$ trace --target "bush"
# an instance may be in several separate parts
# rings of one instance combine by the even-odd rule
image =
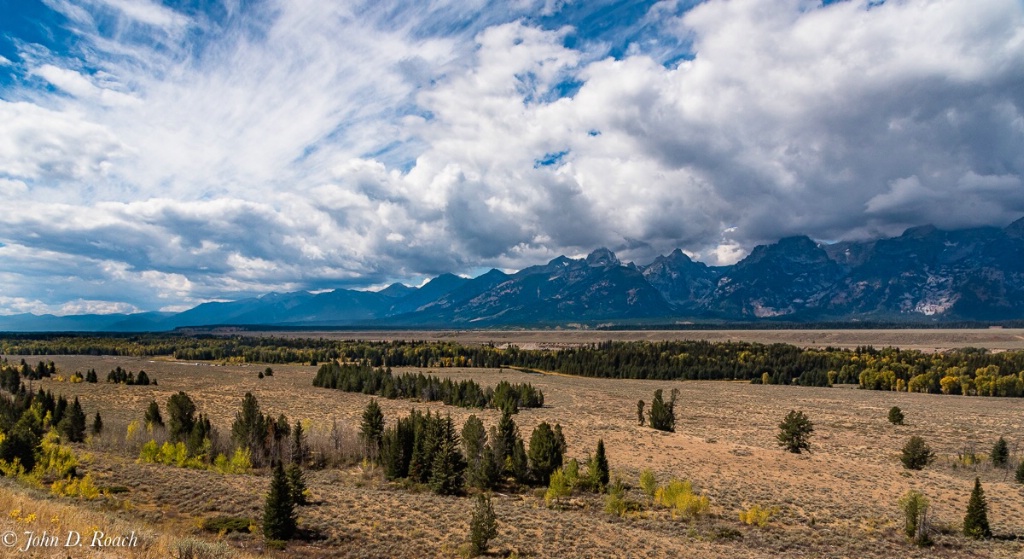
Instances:
[[[904,532],[911,541],[918,545],[927,545],[931,541],[928,533],[927,514],[929,506],[929,501],[923,494],[915,490],[910,490],[900,499],[899,503],[900,507],[904,514],[905,525],[904,526]]]
[[[791,410],[779,425],[780,431],[777,436],[778,444],[790,452],[798,454],[805,450],[810,451],[810,446],[807,440],[813,431],[813,425],[802,411],[799,412]]]
[[[558,469],[550,476],[549,485],[544,497],[545,503],[548,507],[553,507],[557,508],[561,506],[562,499],[571,496],[571,486],[567,480],[563,469]]]
[[[902,450],[901,461],[906,469],[921,470],[934,460],[934,454],[930,448],[920,436],[912,436]]]
[[[766,527],[771,518],[779,511],[778,507],[764,507],[756,504],[744,511],[739,511],[739,519],[742,523],[762,528]]]
[[[655,494],[655,502],[670,509],[673,518],[681,517],[687,519],[696,517],[704,513],[709,509],[710,502],[707,496],[694,495],[691,482],[673,479],[666,486],[658,488]]]
[[[246,517],[218,516],[204,519],[199,522],[199,528],[208,532],[221,534],[230,532],[249,533],[253,520]]]
[[[640,473],[639,483],[642,490],[648,498],[653,499],[658,487],[656,478],[654,472],[649,469],[645,469]]]
[[[483,554],[487,550],[489,541],[497,536],[497,522],[489,496],[480,494],[477,498],[475,507],[470,525],[470,536],[471,556],[477,556]]]
[[[905,417],[902,411],[899,407],[895,406],[889,409],[888,415],[888,421],[894,425],[903,425],[904,423]]]
[[[1016,470],[1015,475],[1015,479],[1019,484],[1024,484],[1024,459],[1021,459]]]
[[[175,541],[172,546],[173,551],[170,554],[176,559],[221,559],[231,557],[235,554],[230,546],[222,542],[209,542],[196,538],[184,538]]]

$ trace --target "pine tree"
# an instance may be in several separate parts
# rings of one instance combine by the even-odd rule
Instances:
[[[649,413],[650,426],[655,429],[670,432],[674,432],[675,419],[674,406],[678,391],[673,389],[671,398],[668,403],[664,402],[662,389],[655,390]]]
[[[637,415],[638,423],[641,427],[645,425],[645,421],[644,410],[645,404],[643,400],[638,400],[637,405]]]
[[[777,436],[778,444],[790,452],[799,454],[804,450],[810,451],[810,446],[807,439],[813,431],[813,425],[802,411],[799,412],[791,410],[783,421],[779,424],[780,432]]]
[[[1015,479],[1019,484],[1024,484],[1024,459],[1021,459],[1018,464],[1018,466],[1015,472]]]
[[[195,417],[196,407],[193,401],[185,392],[180,391],[170,397],[167,404],[169,437],[172,442],[184,442],[192,431],[195,424]]]
[[[439,437],[439,443],[433,460],[429,482],[431,488],[435,493],[445,495],[454,495],[461,492],[463,485],[463,473],[466,467],[466,463],[459,448],[459,440],[450,416],[440,422]]]
[[[91,429],[93,435],[101,435],[103,428],[103,424],[102,419],[98,410],[95,415],[93,423]]]
[[[551,474],[562,466],[563,456],[554,432],[548,423],[542,422],[534,430],[531,436],[528,456],[530,469],[535,482],[540,485],[547,485]]]
[[[289,465],[286,473],[291,494],[292,502],[296,505],[304,505],[308,504],[306,493],[307,489],[302,469],[298,464],[293,463]]]
[[[81,406],[78,398],[76,397],[72,405],[68,407],[58,425],[58,430],[63,437],[70,442],[84,442],[87,419]]]
[[[465,422],[461,432],[461,438],[467,463],[466,480],[469,485],[481,489],[485,489],[491,486],[493,480],[488,477],[488,473],[485,467],[485,450],[490,450],[487,446],[487,438],[486,431],[482,422],[477,416],[471,415]]]
[[[164,423],[160,411],[160,407],[155,401],[151,401],[145,413],[144,420],[147,426],[158,427],[164,427]]]
[[[610,473],[609,464],[606,455],[603,440],[599,438],[595,454],[588,465],[588,476],[596,491],[603,491],[610,479]]]
[[[480,493],[477,497],[476,504],[470,524],[470,534],[471,556],[479,556],[487,551],[489,541],[497,537],[497,523],[495,514],[489,496]]]
[[[966,515],[964,521],[963,531],[966,536],[976,539],[990,538],[992,536],[987,517],[987,504],[982,487],[980,483],[980,479],[976,477],[974,488],[971,494]]]
[[[263,528],[265,537],[274,540],[287,540],[292,538],[296,531],[296,515],[291,487],[281,464],[279,462],[274,465],[270,488],[267,495],[264,509]]]
[[[1001,436],[994,445],[991,454],[991,459],[994,467],[1004,468],[1008,465],[1009,459],[1009,449],[1006,440]]]
[[[231,436],[236,448],[249,448],[251,459],[254,465],[262,464],[266,454],[266,437],[268,430],[268,419],[262,414],[257,398],[251,393],[247,392],[244,396],[239,410],[236,414],[231,430]]]
[[[934,453],[921,437],[913,435],[902,449],[901,460],[905,468],[915,470],[921,470],[934,460]]]
[[[894,425],[903,425],[904,423],[905,417],[902,411],[899,407],[893,406],[888,413],[888,421]]]
[[[302,425],[300,421],[296,419],[295,425],[292,431],[292,438],[291,459],[294,464],[301,465],[305,463],[306,447],[305,437],[303,431]]]
[[[375,399],[371,399],[363,412],[359,435],[363,445],[365,454],[369,458],[376,461],[379,457],[380,453],[385,421],[381,408]]]
[[[927,522],[929,503],[928,499],[921,493],[915,490],[910,490],[899,501],[900,506],[903,511],[905,520],[904,531],[908,538],[918,545],[928,545],[930,541]]]

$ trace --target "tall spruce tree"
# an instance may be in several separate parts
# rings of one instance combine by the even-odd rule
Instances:
[[[267,453],[267,447],[268,419],[262,414],[257,398],[251,393],[247,392],[244,396],[239,410],[236,414],[231,430],[232,441],[237,448],[245,448],[249,450],[251,459],[254,465],[262,465]]]
[[[195,424],[195,416],[196,408],[195,404],[189,396],[183,391],[179,391],[178,393],[170,397],[167,404],[169,437],[172,442],[184,442],[192,431]]]
[[[485,450],[488,450],[486,430],[481,420],[475,415],[471,415],[464,424],[461,433],[461,438],[467,464],[466,475],[466,484],[479,489],[487,489],[494,481],[488,477],[488,473],[485,467]]]
[[[291,463],[286,472],[292,500],[295,506],[308,504],[306,496],[307,487],[305,481],[302,469],[297,463]]]
[[[289,540],[294,536],[297,528],[297,522],[292,490],[280,461],[274,464],[269,492],[267,494],[264,508],[263,527],[265,538],[276,540]]]
[[[963,531],[966,536],[976,539],[984,539],[992,536],[987,516],[987,504],[982,487],[980,483],[980,479],[976,477],[974,488],[971,494],[967,510],[964,521]]]
[[[588,467],[588,474],[597,491],[601,491],[608,485],[610,477],[610,470],[608,461],[606,455],[603,439],[599,439],[595,453]]]
[[[65,439],[70,442],[80,442],[84,441],[86,429],[87,419],[77,396],[72,405],[68,406],[67,410],[58,425],[58,430]]]
[[[93,435],[100,435],[103,430],[103,424],[100,412],[97,411],[95,415],[93,423],[91,429]]]
[[[361,422],[359,435],[362,443],[365,456],[373,460],[377,460],[380,455],[381,447],[384,431],[385,420],[381,409],[376,399],[371,399],[364,410]]]
[[[466,467],[466,462],[460,450],[459,439],[450,416],[439,422],[438,435],[439,441],[432,465],[429,483],[433,492],[444,495],[454,495],[460,493],[463,487],[463,473]]]
[[[304,465],[307,451],[306,443],[302,425],[300,420],[296,419],[294,427],[292,430],[292,435],[291,458],[293,464]]]

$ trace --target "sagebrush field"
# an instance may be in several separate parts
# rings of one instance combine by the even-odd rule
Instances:
[[[603,438],[614,475],[621,476],[639,509],[619,516],[604,512],[604,496],[576,492],[561,511],[545,507],[542,489],[493,495],[499,534],[491,545],[491,556],[548,557],[1020,557],[1024,548],[1024,487],[1013,480],[1013,469],[995,469],[983,457],[1001,435],[1010,443],[1012,464],[1021,458],[1024,406],[1018,398],[984,398],[833,388],[763,385],[724,381],[650,381],[586,378],[500,369],[412,369],[458,380],[469,379],[490,387],[502,380],[531,383],[545,393],[544,408],[521,410],[514,418],[525,439],[540,421],[562,424],[570,456],[583,460]],[[102,413],[105,433],[74,448],[99,486],[119,489],[106,499],[88,502],[51,498],[2,478],[0,529],[19,532],[63,514],[90,525],[112,522],[141,531],[146,547],[132,552],[141,558],[175,553],[182,538],[197,537],[210,543],[209,556],[236,554],[298,557],[457,557],[468,538],[471,497],[441,497],[412,485],[385,482],[379,470],[359,459],[356,431],[370,396],[312,387],[316,366],[274,365],[274,376],[257,378],[266,365],[224,365],[143,358],[52,356],[62,376],[94,367],[103,379],[109,369],[145,370],[158,386],[73,383],[50,378],[31,385],[80,399],[87,417]],[[264,413],[304,421],[312,444],[343,445],[351,459],[306,473],[313,504],[299,508],[300,525],[311,536],[288,543],[285,551],[266,549],[260,536],[246,532],[200,530],[201,519],[228,515],[259,520],[269,482],[266,468],[241,476],[136,462],[144,433],[125,443],[129,422],[140,421],[151,399],[163,405],[177,391],[187,392],[222,435],[228,433],[244,393],[255,394]],[[667,510],[650,506],[637,481],[643,468],[652,468],[662,484],[673,477],[691,480],[695,491],[710,498],[710,513],[695,520],[672,519]],[[898,499],[911,488],[929,497],[935,545],[917,548],[904,537]],[[664,433],[637,424],[636,401],[650,402],[653,391],[678,389],[676,433]],[[972,541],[959,534],[975,476],[985,487],[994,540]],[[814,424],[810,454],[787,454],[777,445],[778,424],[790,409],[803,411]],[[500,412],[380,398],[387,423],[415,408],[449,414],[458,426],[474,413],[489,427],[497,422]],[[914,434],[925,438],[938,458],[921,472],[902,468],[899,451]],[[778,508],[764,528],[742,524],[738,513],[755,505]],[[886,419],[892,405],[903,409],[907,424],[897,427]],[[969,465],[961,457],[972,451],[983,458]],[[34,508],[40,509],[33,521],[24,521]]]

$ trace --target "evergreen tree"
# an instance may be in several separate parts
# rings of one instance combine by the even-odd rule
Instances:
[[[963,531],[966,536],[976,539],[990,538],[992,535],[989,525],[987,515],[987,504],[982,487],[980,483],[980,479],[976,477],[974,488],[971,494],[966,515],[964,521]]]
[[[140,370],[135,380],[135,385],[141,385],[146,386],[150,385],[150,379],[144,370]]]
[[[239,410],[236,414],[231,430],[232,440],[236,448],[244,448],[249,450],[253,465],[261,465],[266,454],[266,437],[268,430],[268,420],[262,413],[256,397],[251,393],[247,392],[244,396]]]
[[[167,404],[169,437],[172,442],[184,442],[194,428],[196,407],[193,401],[185,392],[180,391],[170,397]]]
[[[93,423],[91,429],[93,435],[101,435],[103,428],[103,424],[102,419],[98,410],[95,415]]]
[[[513,451],[508,462],[508,466],[509,472],[513,477],[517,483],[526,484],[530,481],[528,457],[525,448],[524,441],[520,438],[516,438],[513,447]]]
[[[466,467],[466,463],[459,448],[459,439],[450,416],[440,422],[439,442],[432,465],[429,483],[434,492],[443,495],[455,495],[462,491],[463,483],[463,473]]]
[[[276,540],[287,540],[292,538],[296,532],[297,526],[292,490],[282,466],[279,462],[274,464],[270,488],[264,505],[263,530],[266,538]]]
[[[480,493],[477,497],[476,503],[470,525],[470,534],[471,556],[478,556],[486,552],[488,547],[489,542],[497,536],[497,523],[495,514],[489,496]]]
[[[301,465],[305,463],[306,449],[305,435],[304,434],[301,422],[296,419],[292,434],[292,438],[291,459],[293,463]]]
[[[905,468],[915,470],[921,470],[934,460],[934,453],[921,437],[917,436],[912,436],[902,449],[901,460]]]
[[[560,453],[564,461],[564,458],[567,454],[568,449],[565,437],[564,436],[561,425],[556,423],[554,427],[554,434],[557,445]]]
[[[663,393],[661,389],[657,389],[654,394],[649,413],[650,426],[655,429],[670,432],[674,432],[675,419],[674,407],[678,392],[679,391],[673,388],[670,401],[666,403],[663,398]]]
[[[1017,483],[1024,484],[1024,459],[1021,459],[1018,463],[1017,468],[1015,472],[1015,479]]]
[[[899,407],[893,406],[888,413],[888,421],[894,425],[903,425],[904,423],[905,417],[902,411]]]
[[[645,426],[645,421],[644,410],[645,404],[643,400],[638,400],[637,405],[637,418],[639,426]]]
[[[145,413],[144,420],[147,426],[158,427],[164,427],[164,423],[161,415],[159,406],[155,401],[151,401]]]
[[[490,450],[487,446],[487,438],[486,431],[482,422],[477,416],[471,415],[465,422],[461,432],[461,438],[467,464],[466,475],[466,480],[469,485],[481,489],[485,489],[491,486],[493,479],[489,478],[485,465],[485,450]]]
[[[375,398],[371,399],[363,412],[359,435],[364,448],[365,455],[375,461],[379,458],[384,430],[384,426],[385,420],[381,409]]]
[[[548,485],[550,476],[554,471],[562,466],[563,456],[554,432],[547,422],[542,422],[534,430],[531,436],[528,455],[530,468],[534,481],[540,485]]]
[[[994,467],[1003,468],[1007,467],[1009,460],[1009,449],[1006,440],[1001,436],[994,445],[991,454],[991,459]]]
[[[291,494],[292,502],[296,505],[304,505],[308,504],[306,493],[307,489],[302,469],[298,464],[293,463],[289,465],[286,473]]]
[[[808,439],[814,429],[812,424],[802,411],[799,412],[791,410],[783,421],[779,424],[780,432],[777,436],[778,444],[783,447],[788,451],[794,453],[800,453],[804,450],[810,451],[810,447]]]
[[[606,455],[603,440],[599,438],[595,454],[588,465],[588,476],[595,490],[600,492],[607,486],[610,478],[610,470],[608,461]]]
[[[928,545],[931,541],[928,533],[927,516],[929,505],[928,499],[921,493],[915,490],[910,490],[899,501],[900,506],[903,511],[905,523],[904,530],[905,534],[917,545]]]
[[[78,398],[76,397],[73,403],[65,413],[58,426],[58,430],[65,439],[70,442],[80,442],[84,441],[87,423],[87,419],[81,406]]]

